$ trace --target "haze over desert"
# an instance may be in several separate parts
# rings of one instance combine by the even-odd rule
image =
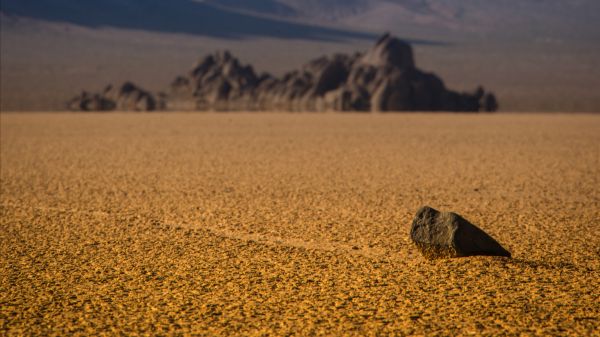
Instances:
[[[2,114],[1,118],[0,279],[0,330],[3,335],[384,335],[477,335],[598,336],[600,269],[600,164],[600,117],[596,115],[464,114],[116,114]],[[426,260],[408,239],[412,218],[422,204],[459,213],[494,237],[512,253],[512,257],[477,257]]]

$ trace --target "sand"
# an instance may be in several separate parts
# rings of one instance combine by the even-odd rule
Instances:
[[[1,118],[0,279],[0,335],[124,334],[129,335],[498,335],[581,336],[600,335],[600,115],[498,115],[396,114],[390,115],[292,114],[3,114]],[[513,258],[479,257],[426,261],[407,238],[413,215],[422,204],[459,213],[492,235],[513,254]]]

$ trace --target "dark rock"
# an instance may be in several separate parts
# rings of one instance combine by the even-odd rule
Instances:
[[[371,95],[371,111],[406,111],[413,110],[412,91],[410,80],[406,73],[399,70],[397,70],[382,80],[381,84],[377,88]]]
[[[83,91],[81,94],[75,97],[67,103],[67,109],[75,111],[110,111],[115,109],[116,103],[100,94],[93,94]]]
[[[116,110],[123,111],[154,111],[157,107],[156,99],[150,93],[130,82],[125,82],[116,90],[110,90],[105,92],[104,96],[115,101],[116,103]]]
[[[414,61],[412,48],[409,44],[386,33],[386,34],[379,39],[374,47],[361,58],[361,63],[377,67],[385,67],[389,66],[399,68],[410,68],[414,67]]]
[[[488,93],[483,96],[483,102],[484,110],[488,112],[493,112],[497,111],[498,107],[498,104],[495,95],[492,93]]]
[[[430,207],[424,206],[418,211],[413,221],[410,234],[411,239],[424,256],[428,258],[461,257],[479,255],[511,257],[511,253],[506,250],[495,240],[479,228],[457,214],[450,212],[440,212]]]
[[[412,82],[412,96],[413,110],[418,111],[434,111],[447,110],[447,107],[443,105],[442,100],[443,95],[446,90],[442,81],[436,75],[427,73],[420,73]]]
[[[348,85],[326,93],[324,100],[324,105],[323,110],[346,111],[368,111],[370,105],[369,94],[363,87]]]
[[[320,59],[322,66],[313,70],[312,76],[315,80],[313,93],[318,96],[322,96],[329,91],[339,88],[347,79],[349,72],[349,66],[343,57],[338,56],[333,58],[333,61],[326,58]]]
[[[80,111],[111,111],[115,110],[124,111],[153,111],[160,107],[160,102],[157,101],[153,95],[130,82],[125,82],[117,89],[112,85],[108,85],[101,93],[91,94],[84,91],[79,95],[73,98],[67,105],[69,110]]]
[[[174,88],[178,88],[185,87],[185,88],[189,87],[190,81],[186,78],[182,76],[179,76],[172,82],[171,87]]]

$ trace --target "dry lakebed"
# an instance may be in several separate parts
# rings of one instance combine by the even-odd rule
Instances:
[[[317,114],[212,113],[100,114],[2,113],[1,120],[0,275],[0,335],[200,335],[382,335],[600,336],[600,115],[534,114]],[[512,254],[512,258],[483,256],[427,260],[408,239],[414,213],[424,205],[461,214],[497,240]]]

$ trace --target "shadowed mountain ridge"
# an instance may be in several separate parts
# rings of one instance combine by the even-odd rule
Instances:
[[[230,9],[238,9],[271,15],[294,16],[302,20],[319,23],[324,22],[340,23],[361,29],[392,31],[398,33],[418,27],[427,31],[440,33],[440,29],[484,33],[492,33],[514,37],[513,32],[519,32],[525,36],[540,35],[568,38],[597,38],[600,31],[600,2],[593,0],[574,0],[570,1],[554,0],[500,0],[496,1],[478,0],[462,1],[440,0],[268,0],[254,1],[232,0],[206,0]],[[273,10],[279,6],[286,8],[285,12]]]
[[[189,0],[107,0],[103,1],[87,0],[74,1],[70,0],[3,0],[1,11],[9,15],[28,17],[48,21],[69,23],[93,28],[110,27],[168,33],[178,33],[237,39],[255,36],[293,39],[326,40],[372,39],[376,36],[368,33],[291,22],[229,10],[206,3]]]

